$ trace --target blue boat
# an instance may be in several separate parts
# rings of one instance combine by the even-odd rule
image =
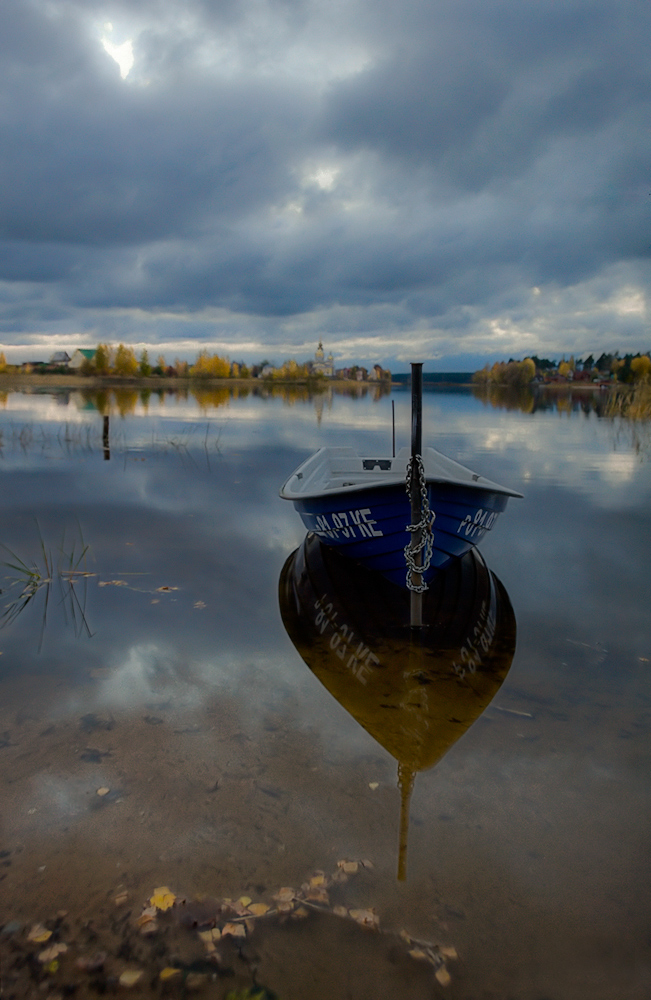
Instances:
[[[405,447],[394,457],[363,456],[350,447],[321,448],[294,471],[281,488],[279,496],[292,501],[306,528],[326,544],[384,576],[400,587],[408,586],[406,558],[412,539],[413,501],[408,492],[413,466],[408,470],[411,454]],[[495,524],[511,497],[522,497],[520,493],[491,481],[428,447],[422,450],[416,488],[420,495],[422,515],[421,524],[425,548],[422,567],[418,567],[424,586],[441,569],[473,548]]]

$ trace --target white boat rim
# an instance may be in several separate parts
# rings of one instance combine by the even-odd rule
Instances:
[[[363,456],[351,447],[323,447],[305,460],[288,478],[280,490],[280,498],[296,501],[321,498],[337,493],[347,494],[380,487],[405,485],[407,464],[411,456],[410,448],[401,448],[395,457],[387,456]],[[422,454],[427,483],[438,483],[487,491],[521,499],[521,493],[498,484],[474,472],[432,448],[426,447]]]

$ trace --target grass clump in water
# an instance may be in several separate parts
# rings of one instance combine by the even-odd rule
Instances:
[[[12,559],[1,564],[12,573],[5,578],[6,585],[0,592],[10,596],[9,602],[5,604],[0,620],[0,629],[11,625],[29,605],[35,603],[39,594],[43,593],[44,597],[39,647],[40,652],[47,619],[48,609],[53,587],[57,588],[60,596],[59,605],[62,609],[66,620],[72,622],[77,637],[85,632],[88,636],[92,635],[85,613],[88,577],[94,575],[86,570],[86,559],[89,547],[85,542],[79,525],[79,538],[67,546],[64,530],[55,562],[51,550],[46,545],[37,522],[40,550],[38,557],[29,564],[2,542],[0,546]],[[75,587],[77,580],[83,580],[83,591],[80,598]]]

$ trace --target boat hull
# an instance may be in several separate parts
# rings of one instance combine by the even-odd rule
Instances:
[[[407,527],[411,519],[410,503],[404,485],[390,485],[359,491],[293,499],[293,503],[305,526],[325,544],[338,549],[342,554],[381,574],[399,586],[406,586],[405,547],[409,544],[410,534]],[[427,583],[435,573],[473,548],[494,525],[507,503],[509,495],[455,484],[427,482],[427,493],[430,509],[434,515],[432,556],[430,567],[424,576]]]

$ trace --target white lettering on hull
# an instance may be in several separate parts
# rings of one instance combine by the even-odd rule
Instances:
[[[371,517],[371,508],[365,508],[336,512],[329,514],[305,515],[315,522],[311,529],[319,537],[335,539],[363,539],[383,536],[383,531],[377,528],[377,521]]]
[[[498,512],[492,512],[480,508],[475,513],[474,518],[468,513],[460,523],[457,529],[458,534],[464,533],[466,537],[472,538],[479,534],[483,535],[486,531],[491,529],[498,516]]]

